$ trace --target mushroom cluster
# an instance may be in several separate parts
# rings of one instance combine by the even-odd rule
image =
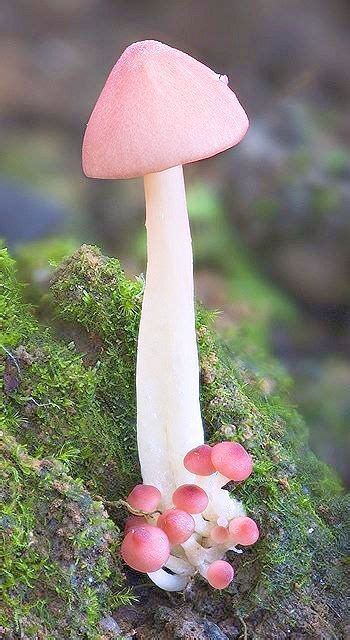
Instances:
[[[183,590],[196,572],[200,573],[214,589],[223,589],[230,584],[234,576],[234,568],[222,558],[229,549],[238,552],[237,545],[253,545],[259,539],[259,531],[255,521],[244,515],[243,508],[231,499],[228,493],[221,488],[231,481],[241,482],[249,476],[252,470],[252,459],[239,443],[221,442],[212,447],[206,444],[200,445],[186,454],[183,463],[185,468],[195,476],[195,483],[182,485],[176,488],[172,496],[171,504],[164,506],[161,493],[156,486],[139,484],[132,490],[127,499],[128,507],[132,514],[126,521],[124,538],[121,548],[121,554],[124,560],[131,568],[148,574],[158,586],[169,591]]]
[[[87,125],[83,145],[83,170],[88,177],[113,179],[143,177],[146,203],[147,267],[139,331],[136,370],[137,440],[143,485],[134,488],[128,499],[135,516],[128,523],[122,554],[127,563],[141,571],[146,571],[159,586],[171,590],[183,589],[195,571],[200,571],[212,584],[222,585],[232,579],[233,571],[222,559],[225,550],[235,546],[243,532],[254,526],[245,517],[244,507],[221,488],[230,480],[241,482],[251,471],[251,459],[240,444],[225,442],[211,447],[205,445],[199,398],[199,368],[195,324],[192,246],[182,165],[212,156],[239,143],[247,131],[248,119],[236,96],[229,87],[227,76],[218,74],[188,55],[157,41],[149,40],[130,45],[115,64],[98,99]]]

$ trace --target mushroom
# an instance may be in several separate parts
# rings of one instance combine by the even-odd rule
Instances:
[[[208,444],[203,444],[193,449],[187,453],[184,459],[184,465],[187,470],[197,475],[202,476],[209,476],[215,472],[215,468],[213,465],[211,458],[212,449]]]
[[[162,528],[168,537],[170,543],[174,545],[180,544],[186,541],[192,534],[195,528],[195,522],[192,516],[184,510],[173,508],[175,509],[168,509],[159,516],[157,523],[158,527]]]
[[[188,55],[159,42],[149,40],[135,43],[127,48],[112,69],[88,122],[83,143],[83,170],[88,177],[111,179],[143,177],[146,203],[147,268],[139,332],[136,373],[138,450],[143,481],[149,489],[137,489],[136,496],[130,493],[129,502],[148,509],[156,503],[154,488],[161,493],[160,511],[166,512],[173,507],[194,514],[195,532],[178,547],[175,555],[168,558],[166,567],[176,570],[174,576],[161,569],[158,556],[150,569],[145,569],[156,584],[170,590],[180,589],[197,569],[204,575],[209,564],[223,556],[222,546],[207,550],[200,544],[201,536],[208,536],[212,525],[227,525],[232,518],[245,515],[242,505],[221,488],[228,480],[213,460],[211,447],[205,445],[199,401],[199,370],[195,326],[192,249],[182,165],[212,156],[237,144],[244,136],[248,127],[248,119],[235,94],[229,89],[227,77],[219,75]],[[122,556],[134,569],[148,564],[140,557],[147,552],[144,542],[148,536],[152,548],[153,539],[149,530],[155,523],[151,513],[144,527],[129,528],[122,546]]]
[[[138,447],[143,481],[157,487],[161,492],[165,506],[170,506],[170,496],[179,484],[191,483],[193,476],[182,465],[184,454],[204,441],[199,401],[199,372],[195,329],[192,250],[182,165],[212,156],[238,143],[249,128],[247,116],[225,79],[188,55],[159,42],[150,40],[132,44],[124,52],[111,71],[87,125],[83,145],[83,169],[87,176],[97,178],[144,178],[146,202],[146,218],[148,262],[139,333],[136,382],[137,390],[137,427]]]
[[[159,570],[168,561],[170,554],[170,550],[169,541],[164,531],[158,527],[145,524],[144,525],[133,527],[128,531],[121,545],[121,554],[126,563],[131,567],[138,571],[145,572],[154,572]]]
[[[208,507],[208,497],[205,491],[201,488],[194,484],[180,485],[175,491],[172,497],[172,501],[176,507],[185,511],[191,514],[200,514]]]
[[[254,520],[246,516],[242,516],[244,517],[239,517],[233,520],[229,523],[229,532],[230,536],[234,543],[246,546],[254,544],[258,540],[259,536],[259,530]]]
[[[210,585],[217,589],[221,589],[225,588],[232,582],[234,575],[234,571],[232,566],[227,562],[222,560],[218,560],[209,565],[206,576]]]
[[[146,513],[150,513],[154,512],[157,508],[160,502],[161,498],[161,494],[159,490],[155,487],[151,485],[139,484],[134,487],[130,493],[127,498],[127,502],[132,509],[140,511]]]

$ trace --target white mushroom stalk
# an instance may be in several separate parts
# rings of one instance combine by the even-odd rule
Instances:
[[[192,247],[182,166],[178,166],[159,173],[146,175],[144,179],[146,203],[147,255],[147,269],[138,342],[136,383],[137,395],[137,428],[138,450],[143,481],[156,487],[161,491],[164,508],[171,505],[171,497],[175,489],[182,484],[194,482],[194,476],[187,471],[183,464],[184,457],[189,450],[203,443],[204,438],[199,401],[199,371],[195,329]]]

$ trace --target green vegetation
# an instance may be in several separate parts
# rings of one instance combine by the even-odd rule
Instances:
[[[56,335],[41,326],[22,298],[23,291],[17,282],[14,263],[4,251],[1,255],[1,345],[2,407],[8,481],[4,501],[11,521],[5,533],[5,560],[8,573],[5,584],[5,626],[32,625],[26,636],[32,638],[44,626],[43,638],[97,638],[99,621],[103,613],[130,599],[115,561],[116,527],[101,506],[120,499],[139,478],[135,430],[135,399],[134,390],[136,343],[143,286],[142,280],[127,280],[117,259],[105,259],[96,248],[84,246],[56,270],[45,306]],[[341,549],[345,536],[345,499],[334,475],[308,451],[306,429],[298,413],[289,406],[283,372],[261,352],[261,357],[247,356],[237,332],[226,345],[219,342],[212,328],[212,315],[200,307],[196,316],[201,365],[201,403],[209,442],[231,437],[242,442],[255,458],[255,470],[251,478],[233,490],[261,526],[262,541],[240,557],[234,557],[238,577],[231,590],[210,596],[247,617],[258,609],[283,612],[289,627],[309,631],[313,624],[306,611],[312,598],[317,598],[318,617],[336,630],[340,616],[334,609],[342,610],[342,582]],[[49,544],[28,544],[33,531]],[[57,530],[64,530],[62,550],[56,551]],[[78,618],[83,620],[85,635],[74,635]],[[79,571],[79,585],[68,581],[72,570]],[[124,515],[112,507],[111,514],[117,524]],[[55,517],[52,513],[57,499],[60,503]],[[60,614],[51,613],[54,606],[59,606]],[[77,504],[80,521],[75,522]]]
[[[1,450],[3,455],[1,470],[4,485],[3,506],[1,512],[1,527],[4,555],[2,560],[3,580],[1,588],[3,607],[0,623],[4,629],[10,629],[31,638],[100,638],[99,623],[104,613],[113,607],[130,601],[131,595],[123,584],[123,579],[115,560],[115,551],[118,539],[117,529],[105,511],[101,502],[93,500],[80,481],[73,480],[67,473],[64,465],[52,459],[37,459],[28,455],[25,448],[6,432]]]

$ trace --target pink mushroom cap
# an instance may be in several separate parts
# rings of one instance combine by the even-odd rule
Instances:
[[[190,484],[186,485],[182,485],[175,490],[172,497],[173,503],[177,508],[193,514],[197,514],[203,512],[206,508],[208,504],[208,496],[204,490],[196,485]]]
[[[249,125],[247,116],[234,93],[228,88],[226,76],[221,76],[187,54],[154,40],[132,43],[123,53],[113,68],[98,99],[88,123],[84,137],[82,162],[84,172],[88,177],[103,178],[133,178],[210,157],[235,145],[243,138]]]
[[[234,518],[229,524],[229,534],[232,539],[236,544],[247,545],[252,545],[258,540],[259,536],[259,530],[254,520],[245,516]]]
[[[222,544],[228,541],[229,537],[230,537],[228,529],[225,527],[217,525],[215,525],[210,531],[210,536],[213,541],[218,544]]]
[[[211,448],[208,444],[203,444],[193,449],[187,453],[184,459],[184,465],[187,470],[197,475],[202,476],[208,476],[214,473],[215,469],[212,463],[211,458]]]
[[[161,494],[159,490],[155,487],[151,485],[137,484],[132,490],[128,496],[127,499],[128,504],[134,509],[148,513],[150,513],[156,510],[160,502],[161,498]]]
[[[130,529],[123,541],[121,547],[121,555],[126,564],[138,571],[146,573],[157,571],[165,564],[169,557],[170,553],[169,541],[164,531],[158,527],[146,525]]]
[[[190,538],[195,528],[195,522],[191,515],[185,511],[176,508],[174,509],[168,509],[160,515],[157,522],[157,526],[161,528],[166,534],[171,544],[181,544]]]
[[[209,583],[213,588],[218,589],[223,589],[227,587],[232,581],[234,576],[234,570],[232,566],[227,562],[223,560],[219,560],[210,564],[207,570],[207,579]]]
[[[236,442],[231,442],[225,441],[214,445],[211,449],[211,460],[216,470],[229,479],[237,482],[245,480],[251,473],[253,465],[251,457],[247,452],[242,445]]]

